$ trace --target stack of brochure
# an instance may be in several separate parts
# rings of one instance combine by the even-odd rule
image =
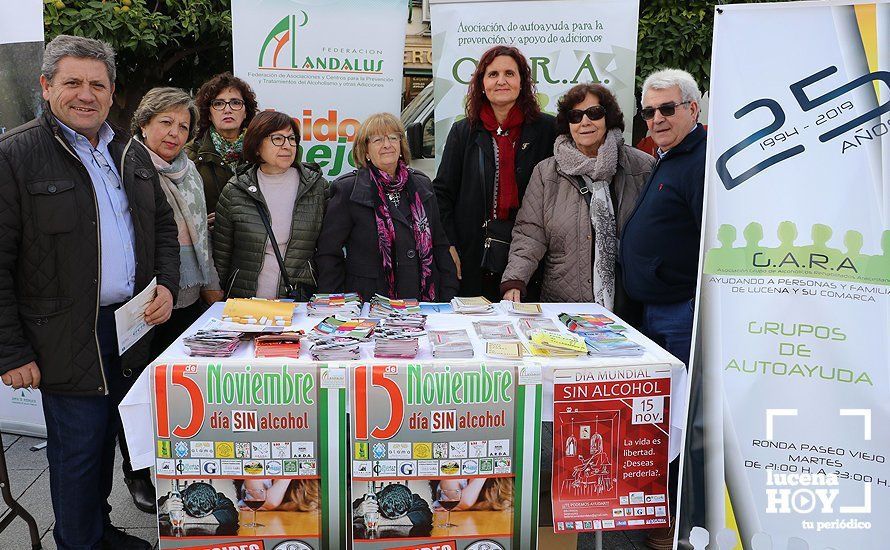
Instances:
[[[559,320],[564,323],[569,330],[579,334],[583,334],[589,332],[596,332],[605,329],[616,331],[621,331],[626,330],[625,326],[617,324],[613,318],[603,314],[574,314],[560,313],[558,316]]]
[[[419,347],[419,338],[427,333],[421,328],[383,328],[375,331],[375,346],[374,353],[375,357],[388,358],[412,358],[416,357]]]
[[[494,358],[513,360],[520,360],[527,352],[522,342],[518,340],[502,340],[498,341],[486,341],[486,355]]]
[[[338,315],[327,317],[314,327],[313,331],[317,334],[326,336],[345,337],[363,341],[370,339],[377,324],[377,319],[355,318],[347,318]]]
[[[613,318],[603,314],[571,314],[561,313],[558,317],[570,331],[584,338],[590,355],[595,356],[615,357],[628,356],[638,356],[644,354],[644,347],[631,340],[625,336],[626,327],[617,323]]]
[[[545,317],[523,317],[518,320],[518,327],[520,332],[527,337],[530,331],[538,329],[559,332],[560,330],[557,324],[549,318]]]
[[[454,312],[464,314],[491,314],[495,312],[494,306],[489,300],[484,297],[456,297],[451,300],[451,304],[453,308]]]
[[[361,299],[357,293],[351,292],[352,293],[332,294],[314,294],[307,304],[307,311],[309,316],[321,316],[338,315],[346,317],[353,317],[361,314],[362,307],[362,303]]]
[[[645,348],[628,338],[621,332],[604,329],[596,332],[585,333],[584,338],[592,356],[616,357],[629,356],[638,356],[644,354]]]
[[[360,358],[360,353],[359,340],[344,337],[318,336],[313,339],[313,345],[309,351],[313,360],[320,361],[351,360]]]
[[[211,330],[199,330],[198,332],[190,336],[183,338],[183,344],[190,356],[213,357],[230,357],[241,343],[242,332]]]
[[[391,314],[420,314],[421,311],[419,303],[416,299],[391,299],[381,295],[377,294],[370,300],[370,307],[369,316],[377,318],[387,317]]]
[[[517,335],[510,321],[474,321],[473,325],[478,337],[484,340],[492,340],[515,339]]]
[[[259,336],[255,339],[255,357],[282,357],[299,358],[301,347],[301,340],[305,335],[303,331],[295,332],[284,332],[276,334],[267,334]]]
[[[386,316],[385,316],[380,319],[381,326],[390,329],[424,329],[426,321],[426,316],[421,314],[406,314],[392,313]]]
[[[504,308],[508,313],[518,315],[543,315],[543,310],[540,303],[525,303],[515,302],[508,300],[502,300],[501,303]]]
[[[532,354],[536,356],[565,358],[566,357],[579,357],[587,355],[588,349],[584,338],[577,335],[538,329],[529,332],[527,336],[529,339],[529,348]]]
[[[458,330],[433,330],[429,331],[429,338],[432,348],[433,356],[437,358],[472,358],[474,354],[473,346],[466,330],[460,329]]]

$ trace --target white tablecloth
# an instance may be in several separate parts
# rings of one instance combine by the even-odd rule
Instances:
[[[543,421],[553,421],[553,371],[561,367],[587,366],[591,368],[638,365],[663,365],[671,367],[670,440],[669,458],[674,459],[679,455],[685,426],[687,393],[687,374],[685,366],[677,359],[628,325],[627,336],[645,347],[645,354],[635,357],[553,359],[538,357],[526,357],[524,362],[541,364],[543,373],[543,404],[542,417]],[[120,405],[120,412],[134,470],[155,465],[155,458],[151,398],[151,369],[146,368]],[[474,346],[475,356],[473,360],[494,360],[484,355],[485,342],[478,338],[471,324],[477,320],[516,320],[519,316],[507,314],[500,305],[496,305],[497,314],[484,316],[437,313],[429,314],[426,326],[427,330],[466,329]],[[544,314],[561,326],[556,316],[560,313],[601,313],[616,317],[595,304],[542,304]],[[242,362],[280,364],[282,359],[255,359],[252,342],[242,344],[229,359],[203,359],[217,362]],[[194,361],[202,358],[190,357],[180,339],[175,342],[153,363]],[[307,317],[305,304],[298,304],[294,318],[294,327],[308,331],[320,321],[322,317]],[[206,311],[183,335],[193,334],[206,324],[209,319],[221,317],[223,304],[219,302]],[[421,336],[418,356],[410,362],[451,362],[468,360],[435,359],[432,355],[429,340]],[[361,360],[373,361],[373,341],[361,345]],[[308,345],[303,347],[300,359],[291,361],[311,361]],[[404,360],[380,359],[389,363],[409,362]],[[342,364],[359,364],[359,361],[347,361]]]

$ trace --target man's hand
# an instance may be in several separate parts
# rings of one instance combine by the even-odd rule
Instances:
[[[22,366],[7,372],[0,377],[5,385],[10,386],[14,389],[27,388],[38,388],[41,380],[41,375],[36,363],[33,361]]]
[[[516,289],[510,289],[504,293],[503,298],[505,300],[514,302],[518,303],[521,302],[521,295],[520,290]]]
[[[165,286],[159,285],[156,288],[156,295],[146,308],[144,314],[146,322],[151,325],[155,325],[164,323],[170,318],[173,308],[173,298],[171,292]]]
[[[449,250],[452,257],[456,267],[458,280],[462,279],[461,268],[461,262],[456,247],[450,245]]]
[[[215,219],[215,212],[211,212],[213,213],[209,213],[207,217],[208,231],[212,231],[214,225]]]

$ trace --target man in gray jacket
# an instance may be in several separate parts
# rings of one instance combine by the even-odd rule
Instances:
[[[46,105],[42,116],[0,137],[0,294],[0,379],[12,388],[41,387],[47,428],[47,456],[50,472],[50,490],[55,516],[54,536],[58,549],[150,549],[150,544],[112,527],[107,499],[111,491],[116,439],[120,424],[117,406],[148,359],[148,336],[119,356],[114,311],[156,279],[158,291],[143,313],[148,324],[164,323],[170,316],[179,280],[179,247],[172,212],[162,192],[150,158],[143,147],[129,147],[129,139],[105,122],[112,102],[115,77],[114,52],[106,43],[62,34],[47,44],[40,79]]]

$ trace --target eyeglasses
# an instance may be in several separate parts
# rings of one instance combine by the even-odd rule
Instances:
[[[244,101],[239,99],[225,100],[219,99],[215,99],[210,102],[210,106],[214,109],[220,111],[224,110],[227,106],[236,111],[241,110],[244,106]]]
[[[287,136],[279,134],[273,134],[268,136],[274,146],[280,147],[283,146],[286,142],[290,144],[290,146],[295,147],[298,142],[297,136],[294,134],[287,135]]]
[[[369,144],[378,145],[382,144],[385,139],[388,143],[395,144],[401,142],[401,136],[398,134],[388,134],[390,135],[383,136],[379,135],[371,136],[368,140]]]
[[[580,123],[585,115],[586,115],[589,120],[594,121],[604,118],[606,114],[605,108],[601,105],[595,105],[586,109],[586,110],[572,109],[567,113],[567,118],[570,123],[575,124]]]
[[[662,116],[669,117],[674,115],[677,107],[691,103],[691,101],[684,101],[686,102],[678,103],[670,102],[657,107],[645,107],[640,109],[639,113],[643,120],[650,120],[654,118],[656,109]]]

